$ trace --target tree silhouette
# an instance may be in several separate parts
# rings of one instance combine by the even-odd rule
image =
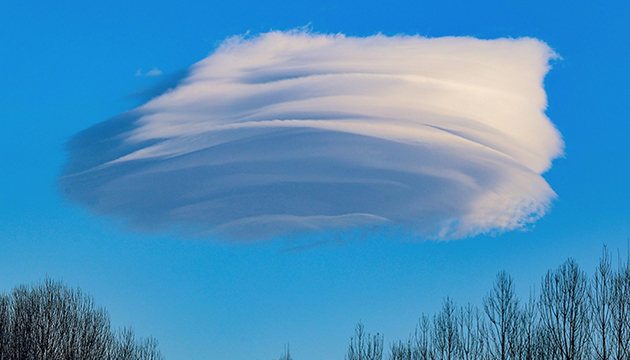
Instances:
[[[460,349],[458,327],[458,318],[455,305],[451,299],[447,297],[443,303],[442,310],[434,316],[432,338],[435,358],[441,360],[452,360],[457,358]]]
[[[587,358],[589,354],[588,344],[587,340],[589,335],[589,306],[588,302],[589,288],[587,276],[578,266],[574,259],[569,259],[555,271],[549,271],[543,280],[541,291],[541,318],[542,324],[546,329],[552,343],[559,351],[563,360],[579,360]]]
[[[290,354],[290,347],[288,343],[285,346],[283,354],[280,358],[279,360],[293,360]]]
[[[591,279],[580,269],[575,260],[570,258],[555,270],[549,270],[542,280],[540,296],[531,291],[527,302],[523,303],[516,297],[512,277],[504,271],[498,273],[492,289],[483,300],[483,313],[470,304],[457,308],[450,298],[446,298],[440,311],[429,322],[429,316],[423,314],[416,328],[407,341],[394,341],[390,346],[390,360],[436,360],[440,359],[463,360],[630,360],[630,251],[624,262],[620,256],[618,269],[614,271],[608,249],[605,245],[600,260]]]
[[[613,278],[612,303],[611,309],[612,313],[612,319],[613,359],[618,360],[625,360],[630,359],[630,254],[626,260],[625,265],[620,259],[618,272],[614,274]]]
[[[81,291],[69,288],[61,283],[47,278],[43,282],[29,286],[24,285],[16,286],[11,293],[0,295],[0,360],[75,360],[161,360],[162,356],[157,348],[157,342],[152,338],[138,340],[130,328],[116,332],[111,329],[109,316],[105,309],[96,305],[91,297]]]
[[[602,360],[610,360],[612,355],[612,320],[613,314],[612,310],[613,302],[613,275],[609,252],[605,245],[601,257],[592,281],[592,291],[590,295],[591,319],[592,328],[591,339],[592,348],[595,359]]]
[[[383,336],[378,334],[372,336],[365,333],[363,324],[360,321],[356,326],[355,331],[355,335],[351,338],[347,354],[345,360],[381,360],[383,353]]]
[[[514,358],[515,350],[515,346],[517,342],[519,329],[519,302],[515,295],[512,277],[504,271],[498,273],[492,290],[483,301],[484,309],[490,323],[489,330],[490,352],[495,359],[506,360]]]

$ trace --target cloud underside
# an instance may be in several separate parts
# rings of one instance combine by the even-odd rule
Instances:
[[[250,39],[230,38],[207,58],[191,67],[187,76],[177,86],[136,109],[76,134],[68,143],[69,159],[59,185],[68,197],[102,215],[124,219],[134,227],[151,231],[177,228],[227,239],[266,239],[276,236],[358,228],[386,224],[407,228],[422,237],[449,239],[522,228],[544,215],[555,195],[541,175],[562,152],[563,143],[557,130],[545,115],[546,97],[542,84],[553,51],[536,39],[482,40],[456,37],[429,39],[413,36],[356,38],[295,32],[271,32]]]

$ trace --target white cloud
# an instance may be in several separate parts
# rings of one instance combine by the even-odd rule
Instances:
[[[142,72],[142,69],[138,69],[135,74],[136,77],[141,76],[149,76],[147,77],[159,76],[163,74],[163,73],[160,69],[156,68],[154,68],[145,73]]]
[[[144,75],[149,76],[158,76],[163,74],[163,72],[157,68],[153,68]]]
[[[264,238],[276,235],[386,223],[407,227],[421,236],[445,239],[459,238],[485,232],[513,230],[528,225],[544,215],[556,195],[540,174],[549,169],[553,159],[563,154],[563,140],[544,112],[547,106],[543,80],[554,52],[544,43],[532,38],[484,40],[467,37],[424,38],[416,36],[374,36],[362,38],[294,31],[266,33],[250,39],[231,37],[210,56],[191,67],[189,74],[178,86],[134,110],[79,133],[70,142],[70,160],[60,183],[67,196],[101,214],[126,219],[133,225],[152,230],[174,226],[210,232],[236,238]]]

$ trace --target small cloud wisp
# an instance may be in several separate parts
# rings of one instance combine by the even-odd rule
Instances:
[[[467,37],[424,38],[419,36],[384,36],[356,37],[314,34],[304,31],[273,32],[249,38],[237,37],[226,40],[214,53],[191,67],[179,84],[135,109],[76,134],[68,143],[69,159],[59,183],[65,195],[101,215],[122,218],[134,227],[151,231],[181,228],[230,239],[265,239],[278,236],[388,224],[403,227],[424,238],[450,239],[522,228],[542,217],[556,195],[541,175],[551,167],[551,161],[563,154],[563,139],[545,114],[547,103],[543,81],[554,53],[545,43],[532,38],[484,40]]]
[[[143,74],[142,69],[138,69],[135,74],[136,77],[144,76],[146,77],[150,77],[159,76],[163,74],[163,73],[160,69],[156,68],[154,68],[144,73]]]

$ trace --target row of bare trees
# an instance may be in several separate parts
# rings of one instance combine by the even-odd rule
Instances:
[[[441,311],[431,317],[423,314],[420,318],[415,331],[406,341],[398,341],[390,344],[389,360],[609,360],[630,360],[630,262],[619,260],[619,265],[614,269],[609,252],[605,246],[594,276],[589,277],[573,259],[569,259],[555,270],[549,270],[542,280],[539,296],[532,292],[526,301],[521,300],[515,293],[512,277],[504,271],[498,273],[492,289],[483,300],[482,310],[470,304],[459,308],[449,297],[444,300]],[[363,325],[359,324],[350,342],[346,360],[383,360],[383,335],[372,336],[364,332]]]
[[[162,360],[162,356],[157,348],[157,342],[152,338],[138,340],[131,329],[124,329],[116,331],[111,328],[109,315],[103,308],[96,306],[92,298],[81,291],[69,288],[60,282],[47,279],[41,283],[28,286],[23,285],[15,287],[10,294],[0,294],[0,360],[110,360]]]

